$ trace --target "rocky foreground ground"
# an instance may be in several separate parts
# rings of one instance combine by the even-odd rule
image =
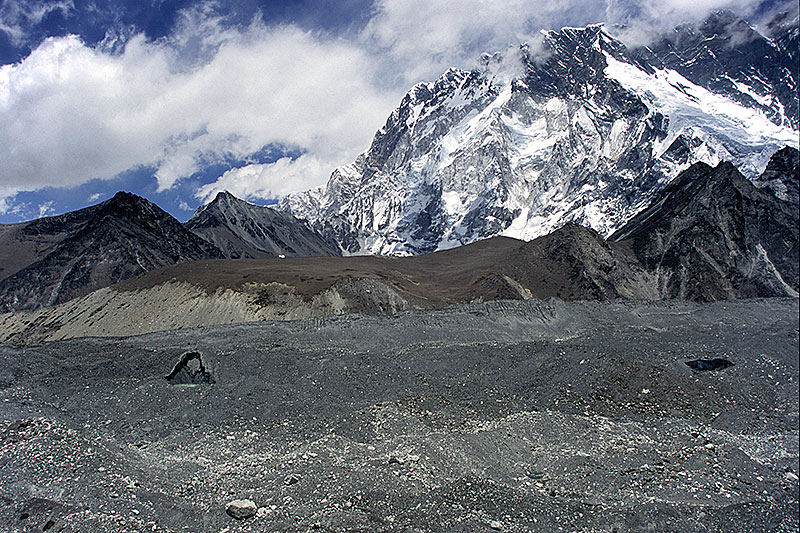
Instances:
[[[569,303],[560,301],[492,302],[431,311],[409,311],[393,317],[347,317],[187,329],[126,338],[78,339],[25,347],[0,346],[0,529],[11,531],[461,531],[798,531],[798,300],[790,298],[712,303]],[[238,520],[225,511],[232,500],[252,500],[256,515]]]

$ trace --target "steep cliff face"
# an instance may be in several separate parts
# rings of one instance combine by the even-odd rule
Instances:
[[[772,191],[778,198],[796,206],[800,203],[800,159],[798,150],[790,147],[786,147],[773,155],[764,172],[753,182],[757,187]]]
[[[29,251],[23,267],[0,281],[0,310],[6,311],[35,308],[60,303],[98,288],[161,267],[198,259],[222,257],[220,250],[183,227],[178,221],[149,201],[128,193],[118,193],[113,198],[95,206],[60,216],[41,219],[15,226],[12,240],[7,245]]]
[[[544,33],[541,46],[520,48],[503,55],[485,56],[484,67],[475,71],[449,70],[437,81],[418,84],[408,93],[375,136],[371,147],[352,163],[336,170],[325,187],[284,197],[278,207],[308,221],[325,236],[338,242],[347,253],[416,254],[452,247],[499,234],[527,240],[544,235],[568,222],[590,227],[607,236],[624,224],[676,175],[698,161],[714,165],[726,159],[753,179],[763,170],[770,155],[781,147],[797,145],[797,67],[784,57],[794,42],[788,29],[782,39],[767,38],[747,25],[718,13],[703,31],[726,32],[709,41],[699,29],[685,29],[650,49],[629,50],[599,25]],[[699,55],[716,54],[704,68],[696,67]],[[747,39],[740,39],[743,24],[748,28]],[[749,71],[744,62],[759,59]],[[701,75],[707,66],[714,76]]]
[[[779,198],[768,188],[759,189],[728,162],[714,168],[698,162],[669,184],[655,199],[652,205],[638,214],[611,237],[611,241],[626,241],[644,266],[657,277],[662,297],[698,300],[710,300],[762,296],[798,296],[798,203]],[[776,153],[764,174],[755,182],[766,181],[780,183],[797,180],[797,149]],[[781,173],[785,162],[795,160],[793,174]]]
[[[287,256],[341,255],[337,245],[328,241],[301,221],[287,213],[249,203],[226,192],[221,192],[211,203],[199,209],[185,225],[192,232],[202,237],[221,249],[226,258],[259,258]]]

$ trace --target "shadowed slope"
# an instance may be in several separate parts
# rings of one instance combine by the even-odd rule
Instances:
[[[699,300],[712,300],[761,296],[796,296],[798,289],[798,205],[776,197],[768,188],[759,189],[746,179],[729,163],[723,163],[714,168],[698,162],[679,176],[657,196],[653,203],[610,237],[611,242],[627,240],[644,267],[657,274],[663,297]],[[783,159],[787,154],[782,151],[773,156],[773,161]],[[778,180],[772,171],[769,180]],[[772,162],[771,171],[779,166]],[[797,177],[785,176],[788,181]]]

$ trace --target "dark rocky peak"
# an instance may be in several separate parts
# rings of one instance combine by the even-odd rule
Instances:
[[[173,219],[174,218],[159,207],[146,199],[134,194],[122,191],[117,193],[111,198],[95,206],[96,210],[95,217],[99,217],[108,216],[121,219],[142,220],[148,220],[153,217]]]
[[[224,220],[225,213],[229,213],[250,204],[236,197],[227,191],[220,191],[211,202],[198,208],[187,223],[195,228],[215,224]]]
[[[78,210],[55,216],[41,218],[25,223],[24,234],[31,236],[38,235],[57,234],[67,232],[73,232],[91,222],[100,220],[107,217],[118,219],[138,220],[142,221],[154,215],[160,217],[173,218],[154,204],[143,198],[128,192],[118,192],[113,197],[98,204]]]
[[[58,217],[52,217],[44,223],[50,226],[49,245],[27,261],[26,266],[0,281],[0,311],[31,309],[63,302],[91,291],[148,271],[186,261],[222,257],[222,253],[217,247],[191,232],[170,215],[145,199],[129,193],[118,193],[112,198],[94,206]],[[14,245],[21,250],[29,249],[32,241],[42,241],[43,233],[26,236]]]
[[[713,167],[699,162],[683,172],[655,197],[652,203],[611,236],[610,241],[626,241],[644,266],[658,275],[663,297],[702,300],[711,300],[763,296],[797,296],[798,287],[798,205],[781,200],[769,191],[761,191],[728,162]]]
[[[780,199],[797,206],[800,201],[800,153],[796,148],[786,147],[773,154],[765,170],[754,182],[757,187],[769,189]]]
[[[648,275],[624,247],[609,243],[595,230],[572,223],[568,223],[551,233],[523,244],[519,249],[503,257],[499,270],[528,288],[539,298],[556,297],[570,300],[581,299],[598,299],[602,300],[618,298],[653,299],[659,296]]]
[[[338,247],[328,242],[304,223],[288,213],[280,212],[268,207],[256,205],[240,199],[226,191],[218,193],[213,201],[199,209],[185,225],[186,228],[221,249],[227,258],[260,258],[281,256],[340,255]]]
[[[760,179],[766,176],[779,175],[789,175],[794,177],[796,183],[798,176],[798,166],[800,162],[800,151],[796,148],[788,146],[776,151],[769,161],[765,170]]]
[[[671,223],[674,217],[681,215],[692,216],[703,216],[714,199],[714,195],[726,191],[742,188],[748,189],[748,193],[754,188],[746,178],[729,162],[723,162],[714,167],[699,161],[681,173],[656,195],[650,206],[640,212],[623,227],[609,237],[609,241],[620,241],[647,235],[656,227]],[[704,209],[697,209],[701,204]]]

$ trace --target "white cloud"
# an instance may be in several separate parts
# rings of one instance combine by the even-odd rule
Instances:
[[[373,59],[355,46],[342,40],[321,37],[290,26],[270,28],[255,24],[246,30],[216,34],[210,57],[189,68],[170,43],[149,43],[141,35],[129,40],[121,54],[113,55],[86,46],[75,37],[47,39],[20,64],[0,67],[0,141],[0,160],[5,161],[1,183],[5,196],[21,190],[33,190],[47,186],[74,186],[95,178],[106,179],[137,166],[155,166],[159,189],[166,189],[198,169],[198,161],[214,161],[226,157],[242,158],[268,144],[278,144],[306,152],[329,167],[297,179],[297,188],[320,185],[337,164],[345,163],[367,147],[373,134],[393,107],[399,95],[375,88]]]
[[[330,176],[330,162],[322,161],[312,154],[304,154],[295,159],[284,157],[271,164],[253,164],[226,171],[216,182],[204,186],[199,189],[196,196],[204,202],[208,202],[215,197],[217,193],[226,190],[239,198],[269,198],[308,188],[307,184],[308,176]]]
[[[377,0],[371,20],[357,36],[348,39],[304,31],[292,25],[268,27],[256,20],[249,28],[226,29],[204,5],[185,11],[172,37],[152,43],[139,34],[129,38],[121,49],[119,40],[92,49],[75,37],[47,39],[19,64],[0,66],[0,196],[0,212],[11,208],[6,199],[21,191],[54,186],[75,186],[93,179],[110,179],[127,170],[153,166],[159,189],[168,189],[209,162],[245,158],[266,145],[281,145],[304,154],[296,159],[283,158],[272,164],[256,164],[230,170],[196,193],[205,200],[223,188],[243,197],[270,197],[323,184],[336,166],[348,163],[365,148],[406,89],[419,80],[434,79],[450,66],[470,68],[478,63],[481,51],[493,52],[527,40],[535,50],[539,29],[598,22],[624,23],[641,34],[689,19],[701,18],[713,9],[730,8],[743,13],[751,11],[757,0],[622,0],[553,2],[538,0]],[[28,14],[22,14],[17,1],[14,21],[44,16],[47,9],[70,9],[71,1],[32,3]]]
[[[49,213],[54,211],[52,206],[54,205],[54,201],[48,201],[43,203],[38,206],[38,218],[44,217]]]

